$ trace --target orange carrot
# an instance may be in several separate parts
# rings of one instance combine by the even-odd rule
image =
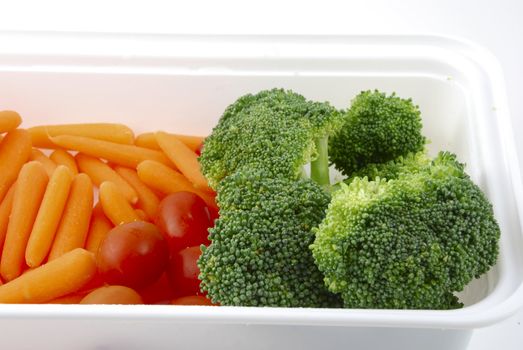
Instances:
[[[74,150],[98,158],[104,159],[115,164],[135,168],[142,160],[155,160],[166,165],[174,166],[162,152],[139,147],[132,145],[127,145],[84,137],[78,136],[63,135],[50,138],[52,142],[59,146],[69,150]]]
[[[123,144],[134,144],[134,134],[132,130],[125,125],[105,123],[93,123],[91,124],[75,124],[53,125],[46,125],[33,127],[28,129],[31,135],[33,146],[43,148],[56,148],[56,145],[49,139],[52,137],[62,135],[66,135],[79,136],[102,140]]]
[[[151,149],[156,150],[161,150],[157,142],[156,141],[155,133],[153,132],[146,132],[148,133],[143,133],[137,136],[134,143],[137,146]]]
[[[73,178],[72,174],[66,166],[61,165],[57,167],[48,184],[25,251],[25,258],[26,262],[29,267],[37,267],[42,263],[49,252],[64,209],[68,198],[69,192]]]
[[[194,152],[196,152],[201,146],[205,139],[205,137],[201,136],[184,135],[180,134],[172,134],[176,137],[186,145]]]
[[[156,141],[156,137],[154,132],[150,132],[148,133],[144,133],[137,136],[135,140],[135,145],[138,146],[158,150],[162,150]],[[188,147],[195,153],[200,147],[205,138],[200,136],[195,136],[176,134],[169,134],[174,136],[184,143]]]
[[[164,132],[156,132],[156,141],[168,158],[172,161],[185,177],[193,183],[195,187],[210,192],[211,190],[209,187],[206,179],[201,172],[198,160],[197,155],[182,142],[175,137]]]
[[[143,210],[139,209],[134,209],[136,215],[139,217],[141,221],[150,221],[150,219],[146,213]]]
[[[191,305],[210,306],[216,306],[218,305],[212,303],[209,299],[204,296],[199,296],[196,295],[192,296],[186,296],[177,298],[172,300],[171,303],[173,305]]]
[[[94,290],[84,297],[80,302],[80,304],[143,304],[143,301],[141,297],[137,292],[132,289],[128,287],[116,285],[110,286],[104,286]]]
[[[93,204],[93,188],[91,180],[86,174],[80,173],[74,177],[71,186],[70,191],[55,238],[49,254],[49,260],[55,259],[73,249],[83,247],[85,242],[88,231]]]
[[[5,242],[5,237],[9,220],[9,216],[11,212],[14,194],[14,190],[16,185],[16,183],[11,186],[3,200],[0,204],[0,255],[3,248],[4,240]]]
[[[126,223],[141,220],[127,200],[123,196],[116,185],[113,183],[108,181],[101,184],[99,188],[99,198],[104,212],[108,219],[116,226]]]
[[[44,303],[52,300],[75,292],[79,290],[95,276],[96,270],[96,262],[93,254],[83,249],[78,248],[71,251],[54,260],[25,273],[21,276],[1,286],[0,287],[0,303]]]
[[[79,170],[89,175],[96,186],[100,186],[100,184],[106,181],[111,181],[116,185],[127,200],[133,204],[135,204],[138,200],[138,196],[133,187],[129,184],[117,173],[108,165],[99,159],[79,153],[75,156]]]
[[[94,206],[92,211],[92,215],[96,215],[103,214],[103,209],[100,201],[98,201]]]
[[[78,174],[78,170],[74,157],[66,151],[61,149],[56,149],[58,150],[53,151],[49,157],[55,164],[59,165],[63,165],[67,166],[72,173],[74,175]]]
[[[0,262],[0,273],[5,281],[10,281],[17,277],[21,274],[25,264],[24,254],[29,237],[49,179],[41,163],[35,161],[31,161],[23,166],[20,172],[14,191],[12,207],[2,254]]]
[[[97,208],[102,208],[99,206],[95,206],[91,220],[91,221],[85,247],[88,250],[96,254],[101,243],[107,234],[114,226],[105,215],[102,210]]]
[[[138,200],[137,204],[138,208],[142,210],[146,213],[149,218],[154,218],[157,212],[158,206],[160,201],[157,195],[142,182],[138,176],[135,170],[123,167],[115,166],[115,171],[128,183],[132,186],[138,195]]]
[[[97,288],[102,286],[106,284],[105,283],[103,276],[97,271],[94,277],[85,285],[77,292],[81,293],[85,292],[85,294],[86,294]],[[94,252],[93,255],[94,255],[96,260],[96,255]]]
[[[79,291],[80,292],[71,293],[51,300],[46,303],[50,304],[79,304],[82,299],[88,294],[87,292]]]
[[[40,162],[44,167],[49,177],[51,177],[53,173],[57,166],[54,162],[50,159],[41,151],[39,149],[33,148],[31,151],[30,160]]]
[[[182,191],[186,191],[194,193],[198,195],[211,207],[218,210],[214,197],[215,198],[214,194],[196,189],[188,179],[178,172],[158,162],[148,160],[139,164],[137,171],[139,177],[145,184],[153,189],[157,190],[166,194]]]
[[[22,167],[29,158],[31,151],[31,141],[29,133],[25,130],[21,129],[16,129],[7,134],[0,144],[0,201],[3,199],[10,186],[14,183]]]
[[[0,133],[9,132],[15,129],[21,124],[22,120],[20,116],[17,112],[13,111],[5,110],[4,111],[0,111]]]

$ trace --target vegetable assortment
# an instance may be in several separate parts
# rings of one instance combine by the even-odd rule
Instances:
[[[0,303],[148,304],[354,308],[396,309],[452,309],[464,306],[455,294],[472,280],[487,272],[498,260],[500,231],[491,204],[453,153],[442,150],[434,158],[428,155],[420,110],[411,100],[378,91],[363,91],[353,99],[347,109],[340,110],[325,102],[311,101],[292,91],[275,89],[244,95],[228,106],[210,135],[206,138],[162,132],[135,135],[128,127],[116,124],[86,124],[41,126],[20,130],[21,118],[13,111],[0,112],[0,177],[0,275],[5,284],[0,287]],[[344,176],[342,180],[332,182],[332,167]]]
[[[162,132],[141,134],[137,136],[126,126],[117,124],[80,124],[39,126],[21,129],[22,118],[14,111],[1,111],[0,116],[0,238],[0,303],[53,303],[116,304],[163,303],[202,304],[203,293],[199,290],[197,261],[201,244],[209,244],[207,233],[217,215],[214,191],[209,188],[200,172],[197,152],[204,138]],[[178,262],[186,250],[199,252]]]

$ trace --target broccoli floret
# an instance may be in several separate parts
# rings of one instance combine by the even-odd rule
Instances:
[[[200,160],[201,168],[211,187],[215,189],[220,181],[238,170],[260,168],[268,172],[269,176],[296,179],[303,175],[303,166],[311,162],[311,176],[321,184],[329,184],[328,174],[327,137],[340,128],[343,120],[341,113],[327,103],[311,102],[298,94],[280,89],[275,89],[260,92],[254,95],[244,95],[226,109],[210,136],[206,138]]]
[[[393,93],[389,96],[376,90],[374,91],[364,91],[354,98],[344,117],[345,122],[341,130],[329,139],[329,152],[330,160],[338,170],[347,176],[351,176],[356,171],[371,163],[383,163],[401,156],[422,151],[427,140],[421,133],[422,125],[419,108],[412,103],[411,99],[401,99]]]
[[[212,243],[208,248],[202,247],[202,254],[198,262],[200,270],[201,290],[207,292],[212,301],[222,305],[243,306],[309,307],[336,307],[341,306],[340,298],[328,292],[323,282],[323,276],[315,265],[311,252],[308,248],[314,239],[312,228],[318,225],[324,216],[330,197],[319,185],[308,179],[291,180],[283,178],[269,178],[265,172],[252,170],[247,172],[239,171],[223,180],[219,185],[217,199],[220,209],[220,217],[210,231],[210,239]]]
[[[462,306],[452,292],[461,291],[468,282],[484,273],[496,262],[498,251],[499,228],[494,217],[492,207],[482,192],[471,180],[453,154],[441,152],[433,161],[414,172],[396,171],[397,178],[388,181],[377,176],[373,182],[365,178],[353,178],[349,185],[342,183],[340,189],[334,193],[325,218],[316,230],[316,238],[311,247],[316,263],[325,276],[325,282],[330,291],[341,294],[346,308],[452,309]]]
[[[370,163],[363,167],[352,173],[352,176],[343,181],[348,184],[355,178],[361,178],[366,177],[371,181],[379,178],[389,180],[396,179],[402,174],[417,172],[431,163],[431,160],[425,151],[423,151],[416,153],[411,153],[383,163]]]

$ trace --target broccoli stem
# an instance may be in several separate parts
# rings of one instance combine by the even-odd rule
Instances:
[[[329,166],[328,151],[328,136],[324,136],[326,137],[319,138],[315,140],[316,149],[318,154],[317,158],[311,162],[311,178],[315,181],[320,185],[324,187],[330,186]]]
[[[304,166],[303,166],[301,170],[301,178],[304,179],[308,179],[309,177]]]

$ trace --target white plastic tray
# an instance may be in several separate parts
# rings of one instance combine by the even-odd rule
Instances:
[[[2,348],[32,349],[36,348],[57,349],[314,349],[327,347],[331,349],[465,349],[474,328],[490,325],[509,316],[523,304],[523,238],[521,234],[522,191],[510,126],[503,79],[497,63],[490,54],[470,43],[448,38],[420,36],[370,36],[338,37],[286,36],[272,37],[250,36],[184,36],[34,33],[0,33],[0,109],[15,109],[23,116],[25,125],[48,123],[111,121],[126,123],[137,132],[163,130],[203,135],[209,133],[225,107],[242,94],[274,87],[293,89],[309,98],[330,101],[338,107],[346,107],[352,97],[362,90],[376,88],[413,98],[422,110],[426,134],[432,140],[431,151],[446,149],[457,153],[471,175],[491,199],[502,230],[500,262],[484,277],[472,283],[461,295],[467,307],[453,311],[365,310],[334,310],[312,309],[148,306],[0,305],[0,336]]]

